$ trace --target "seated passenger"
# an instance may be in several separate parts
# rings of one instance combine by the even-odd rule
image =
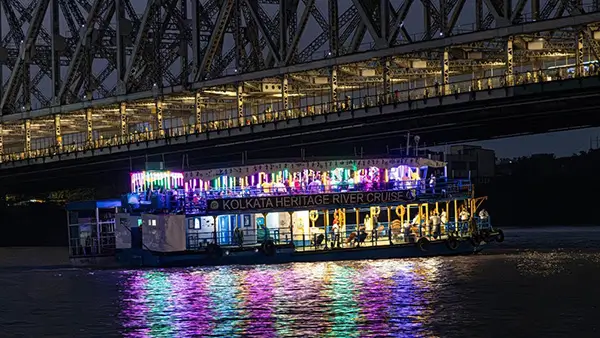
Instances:
[[[411,229],[411,225],[409,221],[405,221],[403,225],[403,236],[405,241],[408,241],[409,236],[410,238]]]
[[[354,232],[350,233],[350,234],[346,240],[346,244],[351,244],[355,243],[356,237],[357,237],[357,233],[355,232]]]
[[[464,208],[463,208],[460,213],[459,216],[460,221],[462,221],[464,222],[469,220],[470,216],[469,212]]]
[[[366,231],[366,228],[364,224],[359,226],[358,233],[356,237],[356,243],[359,245],[365,241],[368,235]]]
[[[447,214],[445,210],[444,209],[440,215],[441,226],[442,225],[446,225],[448,223],[448,219]]]
[[[273,184],[273,189],[275,194],[285,194],[287,191],[285,185],[285,184],[280,181],[277,182]]]
[[[314,246],[316,247],[320,247],[323,243],[325,239],[325,238],[324,234],[315,234],[314,241]]]

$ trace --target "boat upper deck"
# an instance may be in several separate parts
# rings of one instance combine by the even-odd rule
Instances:
[[[370,205],[397,205],[420,199],[438,199],[461,194],[468,195],[472,189],[469,180],[451,180],[444,177],[445,163],[426,158],[377,158],[373,159],[357,159],[271,163],[226,168],[197,170],[184,173],[161,171],[148,171],[131,173],[131,192],[128,203],[133,206],[142,205],[146,208],[183,210],[188,214],[211,214],[303,210],[319,208],[358,207]]]

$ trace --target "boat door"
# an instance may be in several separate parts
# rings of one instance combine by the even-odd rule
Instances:
[[[231,245],[232,231],[232,224],[234,221],[235,216],[227,215],[217,216],[217,237],[219,245]]]
[[[221,245],[233,245],[233,236],[235,228],[239,223],[241,228],[242,221],[242,215],[225,215],[223,216],[218,216],[217,221],[217,231],[218,243]]]

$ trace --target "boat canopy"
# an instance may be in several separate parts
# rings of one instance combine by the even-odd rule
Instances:
[[[67,204],[66,209],[69,211],[87,211],[99,209],[111,209],[121,207],[121,200],[101,200],[99,201],[88,201],[72,202]]]
[[[270,172],[283,170],[298,171],[307,170],[324,171],[328,171],[340,168],[345,169],[351,169],[355,170],[372,167],[385,168],[389,168],[401,166],[407,166],[417,168],[423,167],[438,168],[442,168],[446,166],[446,162],[438,161],[426,158],[419,158],[412,157],[408,158],[383,158],[367,159],[314,161],[292,162],[250,165],[227,168],[199,170],[186,172],[184,177],[187,179],[197,178],[203,180],[211,180],[225,175],[233,177],[244,177],[262,172]]]

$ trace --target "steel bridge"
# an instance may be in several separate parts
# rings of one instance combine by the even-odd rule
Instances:
[[[291,134],[294,126],[333,125],[337,121],[369,117],[369,107],[379,107],[379,113],[392,114],[442,106],[464,105],[476,99],[485,106],[485,100],[514,98],[519,90],[536,91],[535,85],[569,82],[550,91],[555,94],[566,89],[580,93],[586,86],[600,89],[595,61],[600,59],[600,0],[194,0],[0,0],[0,50],[0,166],[6,168],[169,145],[176,142],[204,141],[261,131]],[[594,77],[594,81],[572,83],[572,80]],[[415,120],[420,115],[404,115]]]

